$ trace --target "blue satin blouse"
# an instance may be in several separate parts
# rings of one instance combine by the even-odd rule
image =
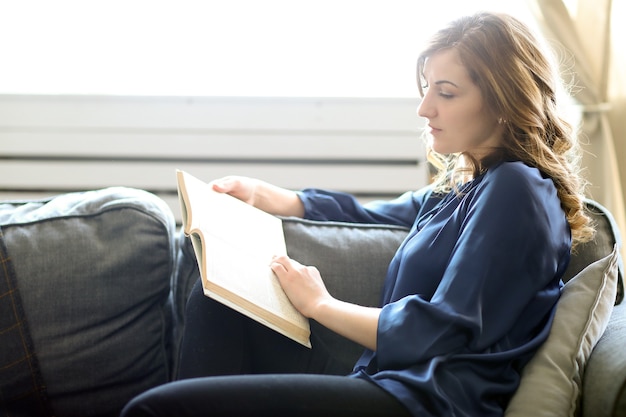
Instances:
[[[443,195],[434,193],[429,187],[404,194],[395,200],[361,205],[349,194],[310,188],[299,192],[308,219],[403,225],[412,228],[389,265],[381,302],[382,309],[378,326],[376,351],[366,350],[358,361],[351,376],[370,380],[395,396],[416,416],[502,416],[507,403],[519,384],[521,370],[547,337],[561,286],[560,280],[570,260],[571,233],[552,181],[543,177],[538,170],[519,162],[503,162],[461,187],[460,192]]]

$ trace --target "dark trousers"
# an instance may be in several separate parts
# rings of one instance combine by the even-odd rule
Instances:
[[[379,416],[409,416],[408,411],[392,396],[369,381],[343,376],[350,371],[334,359],[312,335],[312,349],[308,349],[203,295],[201,285],[197,282],[187,304],[185,328],[179,372],[179,380],[150,390],[131,401],[122,413],[122,417],[141,416],[172,416],[181,417],[204,416]]]

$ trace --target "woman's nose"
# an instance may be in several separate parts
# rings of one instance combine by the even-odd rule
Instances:
[[[432,115],[432,111],[428,105],[428,104],[425,99],[425,97],[423,97],[417,108],[417,114],[418,116],[427,118],[431,116]]]

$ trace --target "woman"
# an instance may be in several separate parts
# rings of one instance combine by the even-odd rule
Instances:
[[[525,25],[508,15],[481,13],[458,20],[436,33],[417,61],[422,100],[417,113],[428,120],[429,158],[441,171],[433,185],[389,202],[377,202],[362,206],[351,195],[314,189],[292,192],[250,178],[230,177],[215,181],[213,187],[273,214],[323,220],[398,224],[413,228],[389,265],[381,308],[362,307],[336,300],[327,292],[318,270],[281,255],[270,265],[295,307],[306,316],[366,347],[350,376],[330,375],[343,372],[315,342],[311,351],[281,337],[203,296],[198,284],[189,299],[180,380],[151,390],[128,404],[125,415],[193,416],[206,415],[283,415],[501,416],[519,383],[521,370],[547,337],[560,291],[560,279],[568,264],[572,247],[594,235],[583,209],[574,136],[569,125],[557,115],[556,82],[552,66]]]

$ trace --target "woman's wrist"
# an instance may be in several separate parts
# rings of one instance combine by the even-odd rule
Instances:
[[[254,205],[258,208],[275,215],[290,217],[290,216],[303,218],[304,214],[304,206],[297,193],[294,191],[283,188],[264,182],[259,182],[256,187],[255,192]]]
[[[380,312],[379,308],[366,307],[342,301],[329,296],[321,299],[315,304],[307,316],[333,331],[369,349],[376,350],[377,329]]]

